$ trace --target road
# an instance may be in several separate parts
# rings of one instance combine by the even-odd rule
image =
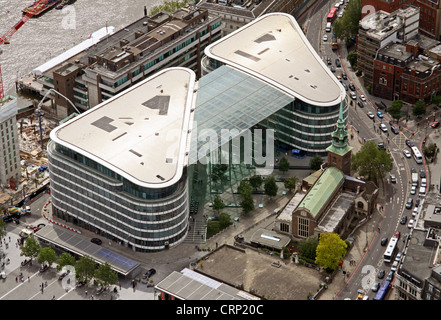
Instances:
[[[357,267],[335,299],[341,300],[349,298],[356,299],[359,289],[372,300],[376,294],[370,290],[375,282],[381,282],[385,279],[378,279],[377,275],[381,269],[385,270],[386,277],[392,265],[384,263],[383,258],[386,247],[381,245],[381,239],[386,237],[389,241],[398,230],[401,235],[398,247],[400,252],[404,251],[406,237],[404,235],[410,231],[406,224],[400,224],[401,216],[406,215],[409,221],[412,217],[412,209],[406,209],[405,204],[410,195],[410,182],[411,168],[415,168],[417,172],[424,166],[416,164],[413,158],[406,158],[403,154],[403,150],[407,148],[405,141],[411,138],[415,145],[420,145],[425,133],[421,130],[413,133],[403,126],[397,135],[390,131],[389,118],[386,113],[383,118],[377,117],[377,107],[358,80],[346,60],[347,51],[343,48],[333,51],[331,45],[332,34],[325,31],[327,13],[336,2],[330,1],[319,1],[306,12],[299,20],[307,31],[306,35],[311,44],[316,50],[329,68],[335,66],[335,76],[341,76],[344,71],[349,79],[340,81],[348,87],[347,94],[353,91],[356,95],[356,99],[350,99],[351,103],[348,124],[358,133],[356,137],[362,142],[372,140],[377,143],[383,142],[394,161],[394,167],[390,173],[396,176],[396,183],[391,183],[389,176],[383,181],[377,201],[378,213],[369,221],[362,228],[372,228],[370,233],[375,235],[370,239],[366,239],[366,246],[367,250],[362,260],[358,262]],[[379,127],[381,123],[386,124],[388,133],[381,131]],[[343,62],[341,67],[336,67],[336,58]],[[328,41],[323,40],[323,34],[328,34]],[[360,99],[361,93],[365,96],[365,102]],[[374,115],[372,120],[368,115],[368,111]],[[349,88],[350,84],[354,85],[354,91]],[[329,56],[330,64],[326,61]],[[414,200],[418,197],[413,195]],[[317,28],[311,26],[322,26]]]

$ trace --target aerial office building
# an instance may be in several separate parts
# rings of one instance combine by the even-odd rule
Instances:
[[[4,185],[15,187],[15,183],[21,175],[20,156],[16,121],[17,107],[17,99],[11,96],[7,96],[2,100],[0,100],[0,133],[1,137],[0,152],[0,183]]]
[[[50,171],[52,203],[54,215],[64,220],[126,245],[136,251],[154,251],[177,245],[185,238],[188,226],[188,204],[189,192],[187,184],[187,164],[189,132],[194,101],[195,73],[185,68],[170,68],[160,72],[107,101],[61,125],[51,132],[51,141],[47,147]]]
[[[203,65],[205,74],[225,65],[230,67],[260,83],[265,84],[282,93],[286,99],[281,106],[282,100],[266,102],[273,105],[270,114],[259,120],[259,126],[268,129],[274,129],[279,148],[286,149],[297,149],[304,153],[313,154],[317,153],[326,154],[326,149],[332,142],[331,134],[338,120],[340,104],[343,100],[343,115],[346,123],[348,114],[348,104],[344,88],[311,46],[295,19],[290,15],[282,13],[270,13],[259,18],[208,46],[205,51],[207,61]],[[250,95],[246,98],[250,101],[254,98]]]

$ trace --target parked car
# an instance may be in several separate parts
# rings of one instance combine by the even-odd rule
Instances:
[[[377,115],[379,118],[383,118],[383,115],[381,111],[377,111]]]
[[[407,225],[409,229],[413,228],[414,226],[414,221],[415,220],[411,219],[408,224],[409,225]]]
[[[358,101],[357,104],[360,108],[363,108],[364,106],[362,102],[360,101]]]
[[[415,207],[418,207],[420,203],[421,199],[419,198],[417,198],[415,202]]]
[[[410,151],[409,151],[406,149],[404,149],[403,152],[406,158],[411,158],[411,154]]]
[[[392,281],[394,276],[394,271],[390,271],[388,274],[387,278],[385,279],[388,281]]]
[[[102,240],[97,238],[93,238],[92,237],[91,242],[96,244],[98,245],[101,245],[102,244]]]
[[[407,209],[411,209],[413,206],[413,199],[411,198],[409,198],[406,203],[406,207]]]
[[[348,91],[348,85],[347,87],[346,83],[343,82],[342,84],[345,89],[345,91]]]
[[[325,43],[328,39],[327,35],[325,34],[323,37],[323,41],[325,41]]]
[[[347,74],[344,72],[341,73],[343,79],[346,80],[347,80]]]
[[[412,217],[416,217],[418,213],[418,207],[415,207],[412,212]]]
[[[374,119],[374,117],[375,117],[373,113],[369,111],[367,114],[370,119]]]
[[[330,57],[328,57],[327,60],[327,64],[330,65],[332,64],[332,61]]]
[[[336,70],[334,66],[331,66],[331,72],[333,72],[333,74]]]
[[[434,121],[432,124],[432,128],[436,128],[439,127],[440,123],[439,121]]]
[[[356,94],[353,90],[352,92],[351,90],[350,95],[353,100],[356,100],[357,98]]]
[[[336,67],[341,67],[341,64],[340,59],[337,58],[335,61]]]
[[[68,272],[64,272],[61,274],[60,275],[58,279],[59,280],[61,280],[68,275]]]
[[[399,263],[399,261],[394,261],[391,267],[391,271],[396,271]]]
[[[349,85],[350,90],[355,91],[355,87],[351,82]]]
[[[148,270],[144,275],[145,278],[149,278],[155,274],[156,272],[157,271],[153,268],[152,268]]]
[[[383,123],[381,123],[379,127],[383,132],[387,132],[388,131],[387,126]]]
[[[398,253],[395,258],[396,259],[394,260],[399,262],[400,261],[402,257],[402,253]]]
[[[404,225],[405,223],[406,225],[407,220],[407,216],[402,216],[400,222],[400,224]]]
[[[417,188],[414,184],[411,188],[410,194],[413,195],[417,194],[416,193],[416,188]]]
[[[426,178],[426,173],[424,168],[420,168],[420,178]]]
[[[366,102],[366,99],[364,95],[362,95],[364,94],[360,95],[360,99],[364,102]]]

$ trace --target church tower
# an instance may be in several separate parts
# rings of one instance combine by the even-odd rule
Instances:
[[[345,175],[350,175],[351,165],[351,150],[354,148],[348,145],[348,132],[345,125],[343,114],[343,104],[341,101],[340,105],[339,118],[338,117],[336,128],[331,135],[332,139],[332,144],[326,149],[328,152],[328,166],[336,167],[342,171]]]

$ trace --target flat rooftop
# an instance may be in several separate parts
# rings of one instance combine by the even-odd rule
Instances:
[[[179,181],[182,175],[182,169],[187,162],[187,143],[189,134],[191,109],[194,103],[195,73],[189,69],[183,68],[170,68],[161,71],[149,78],[58,127],[51,132],[51,139],[55,142],[75,151],[99,163],[136,184],[145,187],[156,188],[165,187]]]
[[[346,95],[343,87],[311,46],[300,27],[292,16],[284,13],[271,13],[263,16],[251,22],[210,45],[205,50],[205,54],[211,58],[236,68],[257,78],[296,98],[316,106],[328,106],[338,104]]]

